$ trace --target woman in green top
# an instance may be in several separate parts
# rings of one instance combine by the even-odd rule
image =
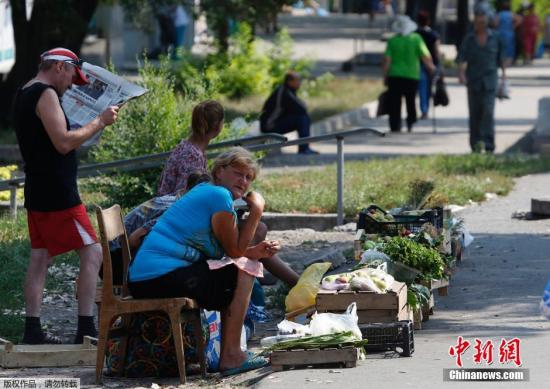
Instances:
[[[389,125],[392,132],[401,132],[401,98],[405,95],[407,111],[407,126],[409,133],[417,119],[415,101],[416,94],[420,77],[420,60],[432,75],[435,70],[429,51],[420,35],[414,32],[418,26],[407,15],[399,15],[392,25],[392,30],[397,34],[389,39],[384,56],[383,65],[384,79],[388,88],[389,100]]]

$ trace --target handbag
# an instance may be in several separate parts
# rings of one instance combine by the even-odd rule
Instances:
[[[378,97],[378,105],[376,113],[376,117],[384,116],[385,115],[389,114],[389,95],[388,90],[384,90]]]
[[[434,107],[435,106],[447,106],[449,103],[449,97],[448,95],[443,77],[439,77],[436,82],[435,91],[433,98]]]

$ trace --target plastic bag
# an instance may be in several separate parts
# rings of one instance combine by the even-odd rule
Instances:
[[[352,273],[343,273],[341,274],[331,275],[323,278],[321,284],[321,288],[325,290],[348,290],[350,286],[349,282],[351,281],[352,277]]]
[[[543,293],[543,295],[542,299],[540,303],[540,308],[541,314],[545,317],[550,320],[550,280],[549,280]]]
[[[319,290],[319,285],[324,274],[331,266],[330,261],[325,263],[318,263],[310,265],[302,274],[296,285],[289,292],[285,300],[286,312],[290,312],[309,307],[314,305],[318,290]]]
[[[325,313],[315,313],[309,325],[313,336],[325,335],[342,332],[351,331],[358,340],[362,340],[362,335],[358,325],[358,320],[356,303],[354,302],[348,306],[348,308],[344,314]]]
[[[220,312],[204,310],[206,321],[208,327],[209,337],[205,349],[206,360],[209,372],[217,372],[219,368],[221,344],[221,319]],[[247,347],[246,332],[245,326],[243,326],[241,330],[240,347],[242,351],[246,351]]]
[[[206,321],[208,328],[209,336],[205,351],[207,364],[209,372],[216,372],[219,368],[220,356],[221,334],[221,319],[219,311],[210,311],[204,310]]]
[[[298,323],[292,322],[286,319],[282,321],[277,325],[279,335],[291,334],[310,335],[310,330],[309,326]]]
[[[510,97],[510,84],[508,80],[506,79],[501,79],[501,80],[497,88],[496,98],[500,99],[509,99]]]
[[[384,90],[378,97],[378,104],[377,108],[376,117],[384,116],[389,114],[389,94],[388,90]]]

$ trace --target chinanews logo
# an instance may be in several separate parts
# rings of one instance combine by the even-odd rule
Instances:
[[[491,339],[484,341],[481,339],[476,338],[472,341],[465,339],[458,335],[456,344],[450,347],[447,354],[454,359],[455,365],[459,368],[448,369],[444,369],[443,374],[444,381],[529,381],[529,369],[519,368],[522,364],[521,357],[521,340],[517,338],[508,339],[502,338],[494,344]],[[474,364],[480,366],[475,368],[463,368],[463,357],[473,352],[472,360]],[[503,366],[498,368],[494,367],[497,363]],[[492,366],[489,368],[482,368],[483,365]]]

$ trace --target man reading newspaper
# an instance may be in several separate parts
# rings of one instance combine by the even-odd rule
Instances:
[[[31,249],[30,259],[24,287],[26,310],[25,328],[23,342],[29,344],[60,343],[60,339],[42,331],[40,321],[41,304],[47,270],[54,256],[76,250],[80,259],[80,272],[78,290],[78,324],[75,343],[82,343],[84,335],[97,336],[93,318],[93,307],[98,273],[102,260],[102,253],[93,228],[78,193],[76,149],[106,126],[116,122],[119,106],[107,106],[100,114],[83,121],[78,128],[71,128],[67,114],[61,104],[60,99],[73,85],[88,85],[88,80],[82,69],[82,63],[73,51],[62,48],[56,48],[42,53],[37,75],[17,91],[14,107],[15,129],[24,164],[26,179],[24,189]]]

